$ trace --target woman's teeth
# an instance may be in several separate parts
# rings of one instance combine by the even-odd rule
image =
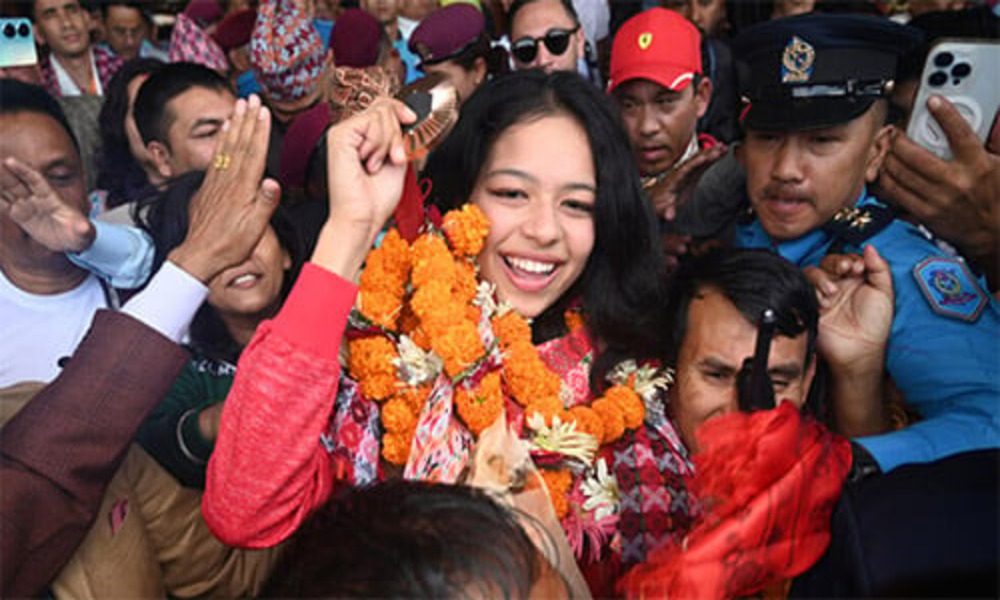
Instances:
[[[247,273],[236,278],[232,281],[231,285],[236,286],[249,283],[257,279],[257,275],[251,273]]]
[[[554,270],[556,265],[553,263],[548,263],[519,258],[507,257],[506,260],[510,266],[520,271],[538,275],[548,275]]]

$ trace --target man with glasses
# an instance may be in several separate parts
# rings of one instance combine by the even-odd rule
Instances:
[[[585,58],[586,37],[570,0],[515,0],[509,9],[511,51],[516,69],[539,68],[547,72],[562,71],[578,71],[581,60]],[[582,72],[588,73],[585,61]]]
[[[127,61],[137,57],[153,58],[169,63],[169,54],[162,48],[156,46],[151,38],[153,34],[153,24],[150,16],[144,12],[143,5],[131,0],[106,0],[100,7],[104,28],[106,45],[118,56]]]

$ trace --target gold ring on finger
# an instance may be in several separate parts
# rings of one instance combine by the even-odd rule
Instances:
[[[219,153],[214,156],[213,163],[212,163],[214,168],[220,171],[223,171],[229,168],[231,161],[231,156],[225,153]]]

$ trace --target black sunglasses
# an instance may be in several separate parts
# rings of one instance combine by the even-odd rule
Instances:
[[[556,28],[548,30],[543,37],[533,38],[524,38],[520,39],[512,45],[511,52],[519,63],[531,63],[537,56],[539,42],[543,43],[550,54],[557,56],[561,55],[567,50],[571,36],[578,31],[580,26],[578,25],[571,29]]]

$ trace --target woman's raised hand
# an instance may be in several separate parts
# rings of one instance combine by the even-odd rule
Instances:
[[[327,135],[329,196],[330,211],[312,258],[313,262],[348,279],[354,278],[375,238],[399,202],[402,192],[407,163],[404,149],[402,125],[415,121],[416,115],[401,102],[386,97],[376,101],[366,110],[332,127]]]

